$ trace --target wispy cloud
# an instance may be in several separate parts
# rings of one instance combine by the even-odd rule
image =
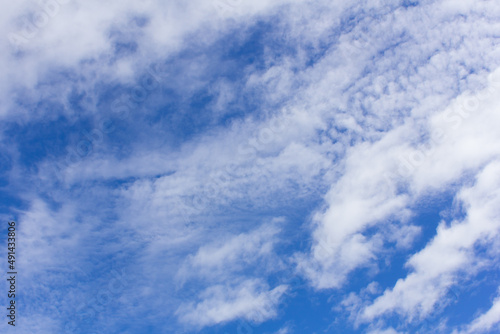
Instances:
[[[498,324],[500,323],[500,300],[497,296],[494,301],[490,309],[476,317],[471,323],[467,325],[465,330],[459,332],[454,330],[454,333],[484,333],[490,331],[495,328],[498,328]]]
[[[451,303],[446,296],[454,286],[471,284],[479,273],[496,264],[500,142],[497,128],[500,80],[496,27],[500,6],[493,1],[316,1],[266,1],[226,0],[178,2],[149,1],[110,3],[54,0],[40,3],[25,2],[6,5],[0,19],[4,36],[0,61],[5,74],[0,81],[0,138],[2,191],[9,190],[5,208],[20,221],[24,289],[35,297],[25,303],[25,332],[51,333],[67,331],[139,333],[137,318],[148,319],[151,331],[209,331],[241,320],[270,333],[312,332],[321,326],[341,326],[342,316],[333,325],[324,320],[348,312],[344,332],[403,333]],[[283,302],[297,298],[321,308],[317,319],[288,326]],[[470,323],[456,326],[467,333],[495,328],[497,299],[491,308]],[[454,198],[454,207],[443,205],[438,212],[454,211],[447,216],[423,222],[417,219],[425,204],[446,198]],[[140,286],[96,296],[96,288],[117,278],[117,272],[129,282],[144,282]],[[288,274],[307,281],[307,288],[289,285]],[[264,326],[272,318],[282,323]],[[97,311],[87,302],[96,299]]]
[[[204,291],[200,295],[202,301],[196,304],[184,305],[177,311],[182,321],[194,325],[203,326],[216,324],[229,321],[235,319],[246,319],[255,322],[262,322],[277,315],[276,307],[281,297],[286,290],[286,286],[281,285],[271,290],[259,280],[246,280],[241,283],[233,286],[213,286]]]

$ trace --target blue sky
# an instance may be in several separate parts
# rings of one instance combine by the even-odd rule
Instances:
[[[0,80],[0,219],[18,222],[18,321],[16,329],[1,321],[1,333],[262,333],[266,334],[333,333],[395,334],[400,333],[497,333],[500,329],[500,113],[500,4],[485,0],[360,1],[246,0],[138,1],[50,0],[7,3],[0,17],[3,34],[0,61],[4,74]],[[9,300],[3,296],[0,305],[5,308]],[[0,232],[7,234],[6,222]]]

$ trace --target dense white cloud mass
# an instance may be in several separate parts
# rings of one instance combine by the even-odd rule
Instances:
[[[270,1],[224,0],[202,1],[113,1],[44,0],[7,3],[0,16],[3,77],[0,81],[0,145],[10,191],[16,199],[2,218],[16,216],[21,225],[20,261],[24,291],[34,294],[19,333],[105,332],[140,333],[136,318],[148,319],[151,330],[170,332],[211,330],[240,320],[252,328],[274,319],[283,319],[279,326],[266,328],[264,332],[282,334],[320,331],[317,318],[308,326],[282,316],[289,301],[299,297],[299,304],[333,292],[321,318],[328,330],[380,333],[435,332],[478,333],[494,330],[500,321],[498,297],[462,323],[447,323],[447,315],[436,324],[424,323],[453,303],[448,299],[451,288],[474,285],[479,276],[498,270],[500,219],[500,45],[498,41],[500,4],[494,1],[393,1]],[[306,281],[307,298],[294,291],[289,275]],[[430,203],[436,203],[441,219],[418,218]],[[94,304],[111,315],[98,317]]]

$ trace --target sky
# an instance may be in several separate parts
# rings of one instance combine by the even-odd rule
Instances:
[[[146,333],[261,334],[365,333],[370,334],[426,333],[470,334],[500,332],[500,2],[492,0],[164,0],[27,0],[4,2],[0,14],[0,67],[0,218],[2,278],[7,276],[7,222],[16,221],[17,315],[15,328],[1,315],[0,332],[25,334],[100,333],[141,334]],[[0,307],[7,310],[9,282],[2,280]]]

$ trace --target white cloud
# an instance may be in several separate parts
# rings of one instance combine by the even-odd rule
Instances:
[[[200,286],[209,286],[196,297],[197,301],[182,300],[182,304],[176,313],[180,320],[192,326],[206,326],[241,318],[259,323],[275,316],[282,294],[287,290],[287,286],[281,285],[269,290],[264,278],[268,272],[278,270],[281,266],[274,249],[276,243],[280,240],[278,236],[284,220],[279,218],[263,224],[258,228],[249,232],[232,236],[218,235],[219,240],[206,245],[201,246],[195,254],[187,258],[177,274],[177,278],[183,285],[197,279]],[[243,274],[251,268],[252,274]],[[242,281],[243,277],[249,278]]]
[[[402,333],[397,331],[393,328],[388,328],[386,329],[379,329],[371,330],[368,332],[366,333],[371,334],[395,334]]]
[[[231,235],[218,234],[218,240],[200,247],[194,255],[188,256],[184,264],[176,276],[182,281],[194,278],[218,282],[222,282],[233,279],[235,274],[239,275],[239,272],[253,264],[257,264],[256,274],[262,270],[266,270],[266,263],[270,263],[267,266],[274,266],[279,262],[274,248],[276,243],[280,242],[279,234],[281,230],[280,224],[283,224],[283,219],[277,218],[269,222],[265,222],[258,228],[249,232],[231,236]]]
[[[274,334],[287,334],[291,333],[290,327],[286,326],[288,327],[286,327],[282,328],[278,331]]]
[[[234,28],[235,18],[239,25],[253,22],[255,15],[268,14],[289,1],[227,1],[223,0],[201,1],[196,0],[183,3],[148,0],[139,3],[134,1],[124,1],[117,3],[94,1],[64,0],[44,0],[39,2],[25,1],[6,5],[0,17],[0,26],[5,33],[0,45],[4,51],[0,60],[0,65],[9,79],[0,81],[2,107],[0,117],[12,120],[33,120],[33,113],[27,110],[13,110],[16,106],[10,97],[23,89],[23,94],[35,97],[40,91],[38,84],[52,80],[51,75],[53,71],[73,71],[74,76],[89,88],[100,82],[115,79],[129,83],[138,69],[158,60],[167,58],[171,55],[189,46],[193,39],[193,35],[199,34],[197,40],[203,45],[209,44],[225,33],[230,28]],[[59,82],[53,82],[46,92],[48,98],[59,100],[70,92],[70,88]],[[127,55],[116,55],[116,42],[131,43],[137,45],[137,51]]]
[[[20,237],[23,241],[19,246],[25,256],[19,258],[18,262],[23,271],[23,275],[27,277],[35,277],[45,270],[49,270],[66,266],[70,266],[71,262],[77,262],[79,257],[78,253],[82,251],[82,237],[85,237],[88,232],[89,226],[81,224],[76,220],[77,214],[75,208],[71,205],[64,205],[57,211],[51,210],[45,202],[40,199],[34,199],[30,208],[24,212],[21,212],[20,219],[22,225],[17,227],[20,233]],[[71,233],[76,229],[80,229],[83,234],[77,234]]]
[[[500,201],[500,161],[496,161],[487,165],[479,174],[476,182],[473,186],[462,189],[457,196],[457,200],[461,201],[466,209],[467,215],[463,221],[453,221],[449,225],[442,221],[438,228],[436,236],[428,244],[424,249],[414,255],[408,260],[407,265],[414,270],[405,278],[399,280],[391,290],[387,290],[370,305],[363,310],[362,315],[367,322],[377,317],[394,311],[410,318],[419,318],[427,316],[442,299],[452,285],[456,283],[458,279],[457,275],[461,272],[473,275],[476,268],[482,264],[481,255],[474,253],[474,247],[479,244],[487,246],[498,236],[500,229],[498,222],[500,217],[499,207]]]
[[[493,304],[489,310],[475,318],[466,328],[463,332],[459,332],[464,334],[481,333],[487,332],[491,330],[497,326],[500,322],[500,297],[497,297],[493,302]]]
[[[234,2],[229,6],[200,1],[163,3],[152,1],[111,3],[70,1],[24,48],[23,54],[4,53],[0,60],[6,71],[0,86],[2,93],[2,117],[18,120],[28,115],[31,122],[43,116],[44,111],[14,110],[10,94],[25,86],[29,90],[50,78],[51,71],[64,67],[83,77],[77,87],[92,94],[96,82],[133,82],[134,76],[147,66],[189,48],[194,39],[201,49],[229,31],[274,16],[276,5],[290,3],[279,10],[281,21],[273,34],[282,34],[284,42],[297,47],[291,54],[277,60],[268,48],[262,70],[249,66],[235,86],[258,95],[263,121],[246,118],[221,131],[207,132],[173,149],[164,144],[165,133],[141,123],[137,117],[126,120],[148,135],[160,137],[152,150],[149,137],[132,144],[126,158],[111,155],[106,143],[79,164],[64,167],[58,180],[49,170],[50,162],[39,164],[43,187],[52,189],[52,199],[74,201],[82,211],[94,209],[96,203],[67,195],[74,186],[94,189],[94,181],[131,179],[117,189],[103,191],[114,199],[112,212],[117,218],[117,230],[128,229],[135,235],[156,235],[137,261],[151,274],[151,282],[170,281],[177,271],[179,280],[209,277],[216,282],[203,290],[196,302],[184,304],[176,313],[184,322],[205,326],[241,318],[252,319],[261,312],[260,321],[273,317],[286,287],[269,288],[264,277],[251,277],[236,270],[225,275],[226,268],[243,269],[243,265],[271,257],[279,230],[269,225],[250,232],[231,210],[243,202],[249,205],[253,214],[279,207],[292,208],[304,198],[315,200],[324,195],[326,208],[316,211],[311,228],[314,241],[309,252],[297,256],[299,267],[316,288],[341,287],[355,269],[374,265],[388,243],[409,248],[420,229],[411,223],[413,205],[418,199],[461,182],[465,173],[475,174],[498,157],[498,101],[492,96],[482,99],[469,115],[461,109],[461,101],[469,102],[465,93],[449,106],[451,100],[464,91],[480,91],[484,74],[499,65],[499,51],[491,34],[500,7],[494,2],[425,2],[413,9],[398,8],[394,1],[364,2],[327,1],[318,3],[256,1]],[[408,262],[415,271],[365,309],[365,317],[371,319],[396,310],[405,315],[427,314],[454,280],[453,275],[474,258],[465,248],[479,239],[480,228],[490,229],[484,221],[476,226],[477,202],[479,185],[461,193],[463,203],[473,203],[467,220],[448,227],[442,224],[432,242]],[[184,99],[207,83],[204,75],[212,65],[210,54],[182,61],[174,84]],[[60,238],[58,246],[65,248],[64,235],[53,232],[54,218],[34,205],[41,218],[25,217],[29,227],[33,224],[31,252],[35,253],[35,232],[43,243],[41,254],[53,254],[47,238]],[[220,92],[214,106],[214,119],[219,119],[236,94],[225,78],[212,84],[212,92]],[[31,91],[32,99],[65,98],[69,91],[65,79],[49,88]],[[28,13],[31,4],[11,3],[2,16],[3,32],[18,24],[9,20]],[[114,60],[114,41],[120,33],[137,44],[139,52]],[[343,13],[360,20],[336,39]],[[133,248],[137,243],[119,234],[121,245]],[[230,226],[227,242],[212,240]],[[153,296],[152,286],[145,286],[137,295]],[[435,254],[448,256],[455,261],[435,262]],[[145,19],[145,25],[131,23],[139,16]],[[311,64],[311,49],[321,55]],[[447,235],[458,236],[454,243],[442,239]],[[408,296],[409,304],[401,305],[400,295]],[[444,139],[434,130],[444,130]],[[62,231],[75,227],[67,223]],[[170,292],[159,292],[160,299]],[[495,190],[485,187],[484,194]]]
[[[178,309],[177,313],[182,322],[197,326],[206,326],[230,321],[237,318],[244,319],[254,322],[259,323],[276,316],[277,312],[276,307],[280,304],[280,299],[283,294],[287,290],[287,286],[281,285],[271,289],[261,281],[255,280],[246,280],[238,284],[231,286],[214,286],[207,289],[199,295],[202,301],[182,306]]]
[[[361,234],[369,227],[379,224],[384,225],[383,229],[395,230],[390,221],[407,221],[411,216],[411,203],[428,194],[447,187],[453,182],[458,182],[464,173],[476,170],[496,157],[500,154],[500,138],[491,120],[499,118],[497,111],[499,101],[495,94],[499,86],[494,80],[490,80],[490,86],[471,98],[469,94],[462,95],[449,107],[439,113],[433,113],[430,117],[430,122],[409,119],[402,125],[386,133],[379,141],[372,143],[363,143],[353,147],[347,155],[345,162],[345,173],[332,187],[325,199],[329,206],[324,212],[318,212],[314,218],[316,223],[314,234],[316,240],[311,250],[311,260],[300,258],[298,267],[303,270],[317,288],[339,287],[353,269],[369,264],[382,246],[379,233],[370,238]],[[477,103],[468,111],[462,106],[470,101]],[[428,143],[422,143],[420,137],[428,133]],[[400,229],[412,230],[403,224]],[[410,242],[415,235],[415,231],[406,243]],[[491,78],[496,78],[499,72],[495,72]]]

